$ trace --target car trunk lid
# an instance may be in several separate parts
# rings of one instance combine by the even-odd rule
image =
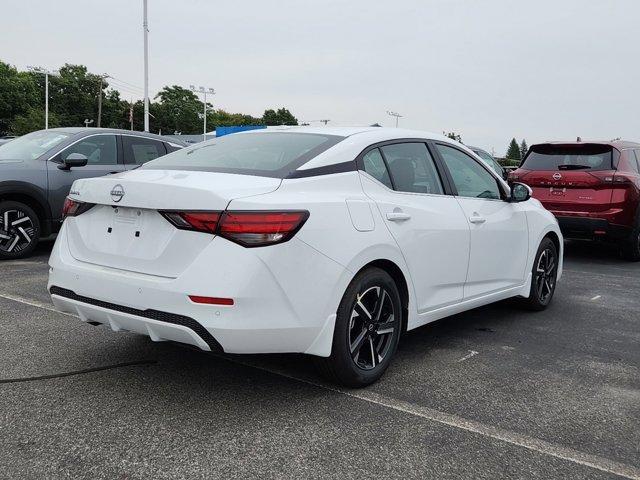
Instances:
[[[276,178],[220,173],[159,170],[137,170],[120,175],[75,181],[69,196],[75,200],[95,204],[93,208],[67,222],[67,236],[70,252],[79,261],[133,272],[175,278],[190,265],[213,238],[211,234],[178,229],[158,212],[167,210],[192,211],[224,211],[231,200],[271,192],[279,187],[281,180]]]

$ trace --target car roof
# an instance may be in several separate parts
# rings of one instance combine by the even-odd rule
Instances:
[[[88,135],[100,133],[109,133],[125,135],[130,135],[164,141],[164,142],[178,144],[182,146],[188,145],[183,141],[146,132],[135,131],[122,129],[117,129],[90,127],[61,127],[59,128],[51,128],[50,131],[57,131],[73,135]]]
[[[619,150],[629,148],[640,148],[640,143],[622,140],[615,140],[603,141],[593,140],[595,141],[587,140],[580,141],[555,141],[541,142],[537,144],[532,145],[531,148],[543,145],[581,145],[585,144],[598,145],[606,145],[611,146]]]

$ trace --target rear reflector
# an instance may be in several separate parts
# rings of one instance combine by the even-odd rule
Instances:
[[[189,295],[189,299],[194,303],[214,305],[223,305],[230,306],[234,305],[234,300],[230,298],[209,297],[201,296]]]
[[[160,213],[170,222],[179,229],[196,231],[218,235],[246,247],[255,247],[271,245],[284,242],[292,238],[305,222],[309,216],[309,211],[231,211],[219,212],[161,211]]]
[[[77,216],[87,211],[92,208],[95,204],[77,201],[67,197],[63,205],[62,218],[63,220],[68,217]]]

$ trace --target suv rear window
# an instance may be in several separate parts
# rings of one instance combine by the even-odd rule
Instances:
[[[543,144],[532,146],[521,167],[528,170],[612,170],[612,156],[613,146],[597,144],[563,145]]]
[[[180,150],[147,163],[139,168],[148,169],[186,170],[241,174],[283,178],[313,158],[340,142],[345,137],[320,134],[284,132],[280,133],[239,133],[227,135]]]

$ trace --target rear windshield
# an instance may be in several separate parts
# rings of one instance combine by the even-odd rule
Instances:
[[[188,170],[252,175],[282,178],[340,141],[345,137],[320,134],[281,132],[283,133],[247,133],[231,134],[177,151],[147,163],[139,168],[148,169]]]
[[[591,144],[573,145],[555,145],[547,144],[533,146],[524,161],[521,167],[528,170],[612,170],[612,147],[608,145]]]

